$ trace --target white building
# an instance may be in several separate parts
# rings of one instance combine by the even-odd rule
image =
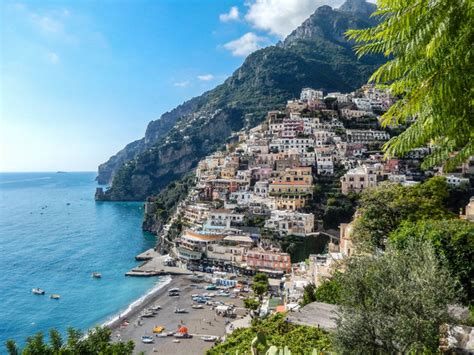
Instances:
[[[323,99],[323,91],[319,90],[315,90],[311,88],[303,88],[300,95],[300,100],[305,101],[310,101],[318,99]]]
[[[302,213],[290,211],[279,210],[275,210],[271,212],[270,220],[269,218],[265,223],[265,228],[278,232],[281,235],[290,235],[305,236],[308,234],[313,232],[314,228],[314,215],[312,214]]]

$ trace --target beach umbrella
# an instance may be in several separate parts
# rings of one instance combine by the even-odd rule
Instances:
[[[188,332],[188,328],[184,326],[181,326],[178,330],[179,333],[183,334],[187,334]]]

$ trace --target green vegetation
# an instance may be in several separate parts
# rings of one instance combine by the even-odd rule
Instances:
[[[151,232],[155,232],[154,229],[158,228],[167,223],[169,219],[174,212],[180,202],[185,199],[189,192],[195,185],[195,178],[194,174],[190,173],[180,179],[171,183],[156,196],[150,197],[148,199],[149,204],[148,209],[148,213],[145,213],[143,225],[143,229]],[[178,220],[172,227],[177,228],[180,232],[181,226]]]
[[[78,330],[70,328],[67,331],[68,338],[64,341],[58,331],[54,329],[50,330],[50,339],[49,343],[45,342],[43,334],[39,333],[33,336],[27,338],[26,344],[23,349],[19,349],[14,340],[8,340],[6,344],[7,351],[11,355],[23,354],[24,355],[46,355],[69,354],[94,355],[132,355],[135,344],[131,341],[127,342],[111,342],[111,336],[112,332],[109,328],[103,327],[104,328],[97,327],[88,332],[86,337]]]
[[[300,306],[304,306],[317,300],[316,299],[315,293],[316,287],[314,284],[315,283],[309,283],[304,287],[303,296],[302,300],[300,302]]]
[[[444,260],[449,271],[460,283],[464,290],[463,298],[465,302],[472,302],[474,299],[474,282],[473,278],[474,272],[474,227],[471,222],[455,219],[450,220],[442,220],[438,221],[432,220],[417,222],[418,223],[407,222],[403,223],[398,229],[390,234],[389,242],[394,248],[403,249],[410,244],[412,239],[419,239],[431,242],[437,255],[440,260]]]
[[[399,184],[391,183],[382,183],[377,187],[366,191],[362,193],[356,219],[353,238],[362,248],[385,248],[388,236],[393,231],[404,221],[413,222],[423,220],[431,220],[451,218],[456,216],[448,210],[445,202],[450,194],[445,178],[441,177],[434,177],[423,183],[410,187],[405,187]]]
[[[254,276],[253,281],[251,287],[255,295],[260,299],[268,292],[269,284],[268,277],[266,274],[262,273],[258,273]]]
[[[315,297],[316,301],[325,303],[334,304],[339,304],[341,301],[341,287],[340,274],[336,272],[331,278],[323,281],[319,287],[315,291]]]
[[[341,223],[345,223],[349,222],[352,218],[355,211],[355,205],[358,197],[352,194],[350,196],[346,196],[340,193],[337,193],[328,198],[324,207],[323,218],[323,227],[326,229],[337,229]]]
[[[341,274],[341,316],[334,338],[336,349],[342,353],[385,353],[436,352],[439,344],[439,325],[450,320],[447,306],[456,302],[459,294],[456,282],[440,261],[431,243],[414,239],[407,242],[406,248],[400,250],[389,247],[386,252],[376,257],[370,255],[350,258],[347,263],[345,272]]]
[[[387,84],[395,97],[401,95],[402,99],[396,102],[382,117],[384,125],[404,123],[415,117],[415,122],[399,135],[391,139],[384,147],[387,156],[402,155],[414,148],[434,143],[434,150],[424,161],[423,166],[428,167],[444,163],[449,168],[457,167],[474,154],[474,118],[472,95],[472,83],[474,79],[474,61],[472,47],[474,32],[474,5],[472,0],[404,0],[378,0],[376,14],[381,16],[382,21],[374,28],[348,31],[348,38],[357,40],[356,52],[361,55],[380,53],[391,59],[371,76],[370,80],[380,84]]]
[[[269,344],[281,348],[287,346],[290,351],[295,354],[305,354],[309,353],[314,349],[321,351],[326,351],[331,349],[331,342],[328,334],[320,329],[292,324],[285,321],[285,316],[281,314],[276,314],[264,320],[254,320],[252,326],[248,328],[237,329],[227,337],[225,342],[216,345],[207,352],[208,355],[235,354],[251,354],[252,342],[257,336],[262,340],[253,344],[261,354],[269,347],[264,344]]]
[[[244,300],[244,304],[245,308],[251,311],[255,311],[256,310],[260,307],[260,303],[258,300],[251,298],[247,298],[245,299]]]

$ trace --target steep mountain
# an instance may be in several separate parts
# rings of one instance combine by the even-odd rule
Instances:
[[[373,25],[373,20],[364,9],[371,6],[362,0],[348,0],[339,10],[323,5],[282,42],[255,52],[248,56],[242,65],[222,84],[198,97],[191,99],[149,124],[144,138],[130,144],[99,168],[98,182],[108,182],[113,177],[111,188],[97,198],[107,200],[144,200],[148,196],[156,194],[165,186],[193,168],[202,157],[223,146],[232,133],[246,127],[251,127],[262,121],[267,111],[284,106],[287,100],[298,96],[303,87],[323,88],[328,91],[351,91],[363,85],[369,76],[382,62],[383,58],[365,58],[358,60],[354,54],[351,43],[344,38],[344,32],[351,28],[365,28]]]

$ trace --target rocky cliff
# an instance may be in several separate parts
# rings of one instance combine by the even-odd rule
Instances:
[[[333,9],[328,6],[321,7],[281,43],[257,51],[248,56],[241,67],[234,72],[224,83],[198,97],[188,101],[149,124],[144,138],[130,144],[100,167],[98,180],[103,183],[112,180],[112,187],[99,198],[106,200],[145,200],[148,196],[157,194],[167,185],[193,168],[202,157],[223,146],[229,136],[235,131],[258,124],[269,110],[284,106],[287,100],[298,96],[303,87],[322,88],[329,91],[351,91],[364,84],[369,76],[382,62],[382,58],[365,58],[359,61],[355,56],[350,43],[344,39],[344,32],[351,28],[363,28],[371,26],[374,21],[361,9],[362,0],[349,0],[341,9]]]

